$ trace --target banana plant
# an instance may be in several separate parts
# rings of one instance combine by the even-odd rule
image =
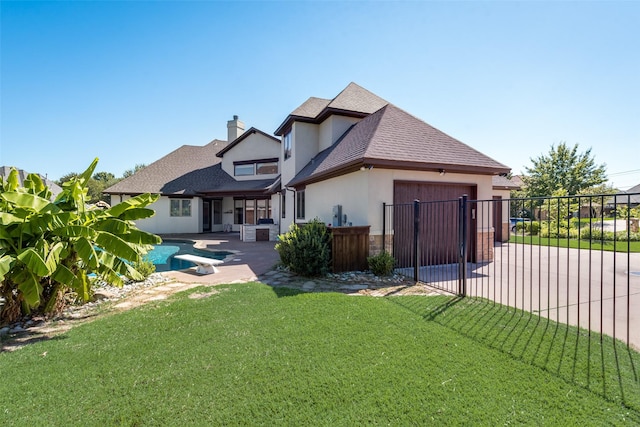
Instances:
[[[152,246],[161,242],[159,236],[139,230],[133,221],[154,216],[154,211],[146,207],[158,200],[158,195],[144,194],[134,197],[106,210],[86,206],[87,194],[87,183],[96,168],[99,159],[95,159],[84,173],[63,184],[63,191],[52,201],[51,192],[38,175],[30,173],[21,187],[16,170],[12,170],[6,180],[0,177],[0,294],[5,300],[0,317],[0,323],[12,321],[20,315],[36,310],[50,314],[62,309],[65,293],[71,289],[82,302],[91,298],[91,281],[89,277],[93,274],[116,286],[121,286],[124,279],[142,280],[142,276],[134,267]]]

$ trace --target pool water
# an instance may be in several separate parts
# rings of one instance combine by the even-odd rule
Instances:
[[[156,267],[156,272],[161,272],[188,269],[196,265],[191,262],[173,258],[178,254],[190,254],[215,259],[222,260],[232,252],[220,251],[215,252],[197,249],[193,248],[193,243],[189,242],[166,241],[159,245],[155,245],[153,249],[145,256],[145,260],[151,261]]]

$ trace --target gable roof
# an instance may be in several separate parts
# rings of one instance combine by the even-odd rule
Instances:
[[[388,104],[354,125],[333,145],[320,153],[308,164],[286,185],[295,186],[318,181],[333,176],[351,172],[362,166],[431,171],[443,169],[448,172],[456,172],[486,174],[509,173],[509,168],[391,104]]]
[[[355,117],[364,117],[376,111],[389,103],[385,100],[365,89],[355,83],[351,82],[348,86],[339,93],[333,100],[311,97],[292,112],[278,128],[274,133],[276,135],[281,135],[291,126],[294,121],[299,121],[315,123],[320,123],[330,115],[335,114],[345,115]]]
[[[640,184],[632,187],[625,191],[620,192],[619,194],[611,198],[606,202],[610,204],[616,203],[619,204],[640,205]]]
[[[244,194],[261,194],[279,191],[279,178],[256,180],[237,181],[223,170],[221,163],[222,159],[216,155],[227,146],[227,141],[215,140],[204,146],[198,146],[184,145],[176,150],[130,176],[108,188],[104,192],[110,194],[125,194],[134,195],[144,193],[160,194],[167,196],[181,196],[188,197],[205,194],[209,195]]]
[[[522,187],[514,180],[515,176],[510,179],[508,177],[501,175],[493,175],[492,178],[492,183],[493,189],[514,190],[518,190]]]
[[[233,141],[221,150],[215,155],[218,157],[223,157],[226,152],[227,152],[251,135],[258,133],[264,136],[273,140],[278,143],[281,143],[281,140],[270,135],[254,127],[252,127],[246,131],[240,136]]]
[[[23,186],[24,181],[29,174],[29,173],[21,169],[7,166],[0,166],[0,175],[6,179],[9,175],[12,169],[16,169],[18,173],[18,179],[21,186]],[[62,188],[54,182],[40,174],[38,174],[43,181],[45,185],[49,188],[54,198],[60,193],[62,192]]]
[[[222,170],[218,171],[210,169],[222,161],[215,155],[227,145],[227,141],[214,140],[204,146],[198,146],[184,145],[158,160],[119,182],[108,188],[103,192],[111,194],[135,194],[148,193],[168,195],[193,195],[197,193],[198,188],[211,186],[218,180],[226,178],[220,172],[229,177]]]

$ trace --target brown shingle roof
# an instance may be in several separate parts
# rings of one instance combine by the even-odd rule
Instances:
[[[358,112],[370,114],[378,110],[389,103],[385,100],[365,89],[355,83],[351,82],[348,86],[331,101],[327,107],[327,108],[337,110],[344,110],[352,112]]]
[[[457,172],[490,174],[507,173],[511,169],[454,138],[442,132],[391,104],[390,103],[351,127],[335,144],[317,155],[288,185],[295,186],[320,180],[330,175],[350,172],[356,168],[365,165],[389,168],[419,170],[435,170],[444,169],[449,172]]]
[[[364,117],[376,111],[388,103],[387,101],[360,86],[352,82],[332,100],[312,97],[310,98],[292,112],[278,128],[274,133],[276,135],[282,135],[291,125],[296,120],[318,123],[322,122],[329,114],[340,114],[358,117]]]
[[[492,177],[492,184],[494,189],[500,189],[517,190],[522,187],[516,183],[513,179],[510,179],[505,176],[496,175]]]
[[[218,167],[211,170],[216,165],[222,161],[216,154],[227,145],[227,141],[214,140],[205,146],[198,146],[184,145],[158,160],[105,190],[108,194],[138,194],[143,193],[193,195],[201,188],[213,186],[219,179],[225,179],[224,175],[232,179]]]
[[[312,119],[316,117],[321,113],[323,109],[327,107],[332,100],[313,97],[311,97],[292,112],[291,115],[299,117],[303,117]]]

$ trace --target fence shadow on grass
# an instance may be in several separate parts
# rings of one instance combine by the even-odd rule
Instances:
[[[515,359],[534,366],[613,401],[619,402],[631,409],[640,411],[640,382],[638,372],[640,365],[640,353],[628,348],[625,343],[587,330],[561,324],[540,316],[482,299],[454,297],[395,296],[388,299],[418,315],[428,322],[435,322],[488,347],[507,354]]]

